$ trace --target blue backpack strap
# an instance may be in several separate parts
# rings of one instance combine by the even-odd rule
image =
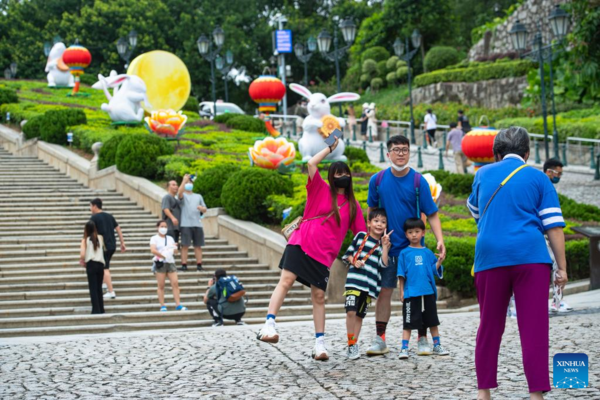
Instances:
[[[421,218],[420,205],[420,188],[421,176],[422,176],[419,172],[415,171],[414,179],[414,183],[416,198],[416,202],[417,216],[415,216],[419,219]]]

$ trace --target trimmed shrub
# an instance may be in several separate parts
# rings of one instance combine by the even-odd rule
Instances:
[[[371,59],[367,59],[363,62],[362,66],[362,70],[363,74],[371,75],[376,73],[377,71],[377,62]]]
[[[228,113],[224,113],[224,114],[219,115],[213,120],[217,123],[225,123],[229,120],[241,114]]]
[[[423,171],[422,174],[429,173],[433,175],[438,183],[442,185],[443,192],[456,196],[466,197],[471,194],[474,175],[468,174],[457,174],[442,170],[431,170],[429,171]]]
[[[66,144],[67,140],[66,135],[67,131],[67,127],[72,126],[86,124],[87,122],[86,116],[82,109],[60,109],[58,110],[49,110],[44,114],[33,118],[26,123],[23,127],[23,131],[27,139],[38,138],[50,143],[61,144]]]
[[[367,154],[363,149],[349,146],[347,146],[344,151],[344,155],[348,158],[348,163],[351,165],[355,163],[371,163]]]
[[[157,160],[159,156],[173,154],[173,148],[166,140],[154,135],[146,134],[127,135],[118,146],[115,159],[118,170],[124,173],[150,179],[155,179],[158,169],[158,164]]]
[[[269,221],[268,210],[266,202],[268,196],[275,194],[283,194],[287,196],[293,196],[293,185],[291,180],[284,177],[276,172],[259,168],[248,168],[240,171],[234,174],[228,179],[223,187],[221,197],[221,202],[228,214],[235,218],[251,221],[259,223],[264,223]]]
[[[223,164],[205,170],[194,182],[194,192],[198,193],[202,195],[208,207],[222,207],[221,197],[222,191],[224,185],[230,177],[241,169],[240,165],[228,164]]]
[[[424,60],[426,71],[433,71],[441,69],[454,64],[458,63],[459,59],[459,53],[455,48],[447,46],[437,46],[431,48],[427,53]]]
[[[199,109],[199,104],[198,100],[194,97],[190,96],[187,100],[183,108],[184,111],[188,111],[198,113]]]
[[[113,136],[103,144],[99,152],[98,167],[99,170],[109,167],[116,164],[116,156],[119,144],[127,135],[117,135],[119,134]]]
[[[585,279],[590,277],[589,244],[588,240],[573,240],[565,242],[565,251],[566,255],[568,276],[571,281],[581,279]]]
[[[395,84],[397,80],[396,76],[396,72],[391,72],[386,75],[386,79],[387,83],[391,85]]]
[[[376,62],[382,61],[386,61],[390,58],[390,54],[386,48],[379,46],[374,46],[364,51],[362,55],[362,61],[370,59],[374,60]]]
[[[26,139],[29,140],[35,138],[39,138],[41,133],[41,129],[44,121],[44,115],[38,116],[31,119],[26,122],[22,129],[23,132]]]
[[[370,76],[367,74],[362,74],[360,77],[360,82],[363,84],[368,85],[370,81]]]
[[[400,60],[399,59],[397,56],[392,56],[387,60],[386,65],[387,71],[395,71],[398,67],[397,65]]]
[[[451,290],[459,293],[463,296],[468,298],[475,297],[476,291],[471,273],[471,269],[474,262],[476,237],[461,237],[445,236],[444,240],[447,251],[447,256],[443,263],[444,267],[444,279],[438,281],[439,284],[447,287]],[[426,241],[426,246],[431,250],[437,253],[435,237],[431,234],[427,234]]]
[[[378,77],[383,78],[386,76],[388,71],[387,66],[387,62],[385,61],[381,61],[377,62],[377,73]]]
[[[231,128],[249,132],[266,133],[266,127],[264,121],[254,117],[246,115],[237,115],[231,118],[226,121],[226,125]]]
[[[407,67],[407,65],[406,61],[402,60],[398,60],[395,67],[397,69],[401,67]]]
[[[383,81],[382,79],[377,77],[372,79],[370,84],[371,88],[375,91],[379,90],[383,85]]]
[[[415,86],[420,87],[442,82],[473,82],[494,79],[525,76],[533,68],[535,68],[535,63],[525,60],[488,64],[483,64],[475,67],[472,62],[469,68],[445,69],[419,75],[415,79]]]
[[[402,66],[397,69],[395,74],[396,76],[396,80],[402,82],[406,82],[408,79],[408,67],[406,66]]]
[[[4,104],[13,103],[17,103],[19,102],[17,94],[15,90],[7,88],[0,88],[0,105]]]
[[[559,200],[564,218],[573,219],[583,221],[595,221],[600,222],[600,208],[595,206],[576,202],[576,201],[565,196],[561,194],[558,194]]]

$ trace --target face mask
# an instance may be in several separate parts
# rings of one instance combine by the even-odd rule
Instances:
[[[552,183],[555,184],[559,183],[559,182],[561,178],[559,177],[552,177],[551,180]]]
[[[165,227],[162,227],[158,229],[158,232],[162,235],[166,235],[168,231],[169,230]]]
[[[193,187],[193,184],[191,183],[186,183],[184,187],[186,191],[192,191]]]
[[[406,165],[402,166],[398,166],[394,164],[388,156],[388,157],[390,164],[391,168],[397,172],[401,172],[408,168],[409,168],[408,162]]]
[[[341,176],[343,177],[334,178],[334,183],[335,187],[340,188],[348,188],[351,182],[351,177],[347,176]]]

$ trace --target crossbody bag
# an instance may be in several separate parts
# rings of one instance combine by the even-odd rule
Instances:
[[[523,164],[510,173],[499,185],[486,204],[481,214],[479,219],[481,220],[493,199],[495,197],[502,187],[504,187],[509,180],[522,169],[528,166],[528,164]],[[474,264],[471,271],[471,275],[474,276]]]
[[[291,223],[286,225],[281,231],[286,240],[289,241],[289,239],[294,232],[295,231],[300,228],[300,227],[303,222],[307,222],[313,220],[319,219],[325,217],[325,220],[320,224],[323,225],[334,213],[334,209],[328,213],[313,217],[304,219],[302,216],[295,218]],[[342,205],[338,207],[338,210],[342,208],[348,201],[346,200]]]
[[[154,268],[152,269],[156,270],[162,268],[164,265],[164,261],[161,261],[157,259],[158,260],[155,260],[153,264],[154,264]],[[167,236],[165,236],[165,248],[167,245]]]

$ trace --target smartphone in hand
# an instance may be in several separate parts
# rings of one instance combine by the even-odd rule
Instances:
[[[343,133],[338,129],[334,129],[330,135],[326,138],[325,137],[325,142],[328,146],[332,146],[335,142],[336,138],[341,138],[343,137]]]

